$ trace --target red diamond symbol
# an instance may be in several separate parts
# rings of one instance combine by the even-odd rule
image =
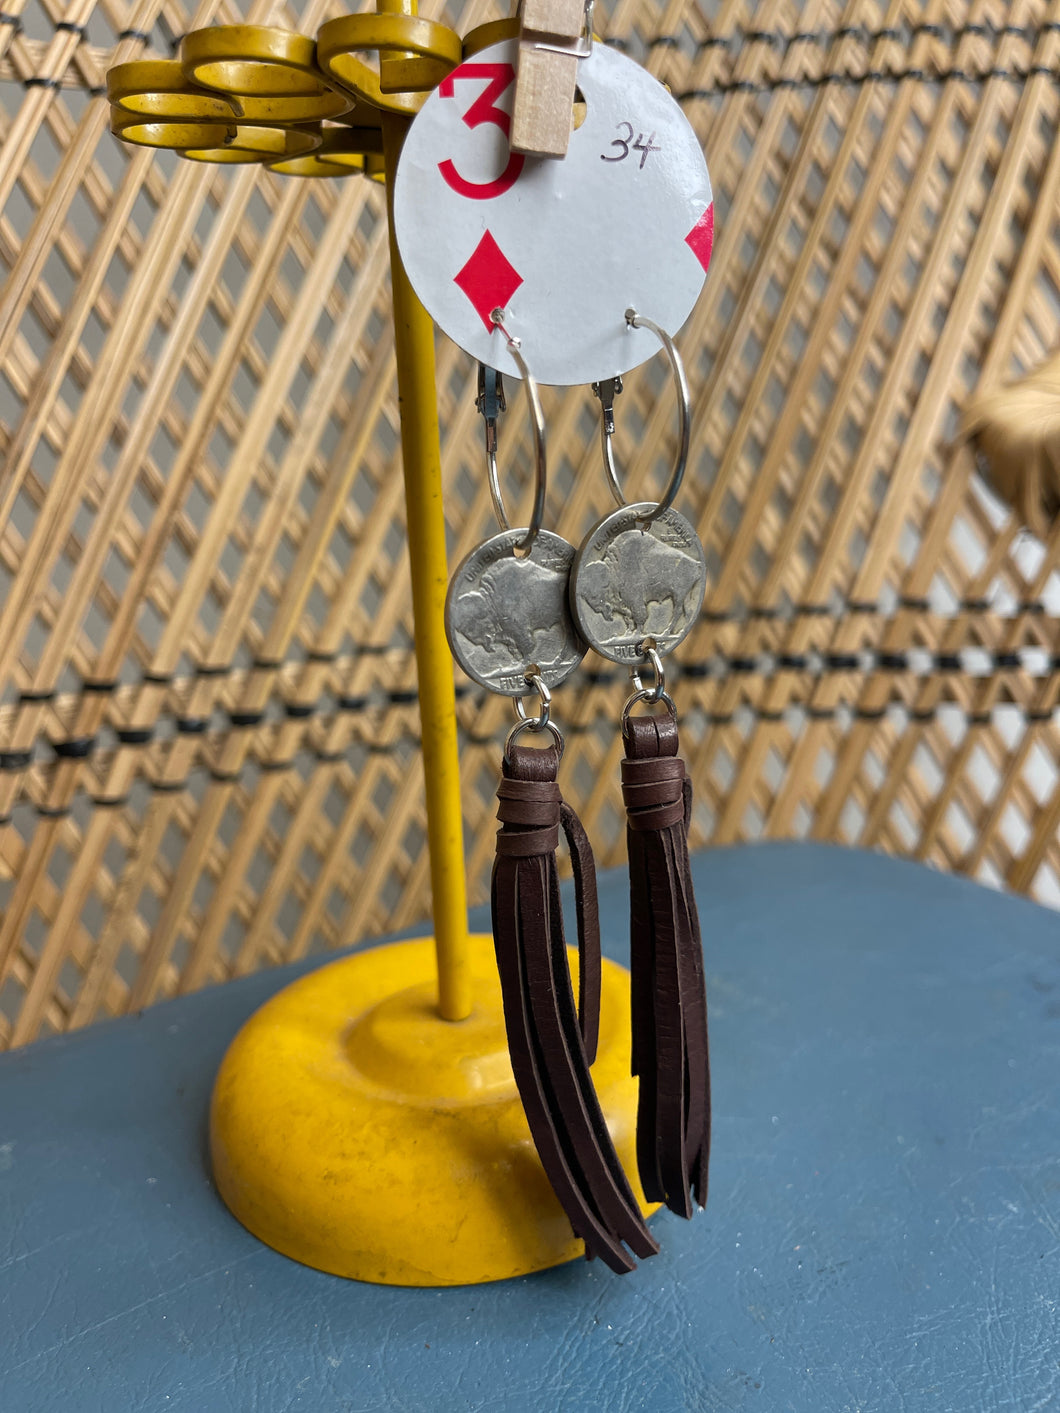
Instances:
[[[710,204],[685,238],[685,241],[697,258],[705,271],[708,269],[712,251],[714,228],[713,204]]]
[[[523,279],[509,262],[489,231],[487,230],[469,259],[453,280],[466,295],[490,332],[496,327],[489,316],[494,309],[505,306],[513,293],[523,283]]]

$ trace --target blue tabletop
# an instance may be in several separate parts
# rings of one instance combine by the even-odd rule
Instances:
[[[823,846],[773,844],[713,851],[694,860],[710,983],[715,1130],[709,1209],[687,1224],[663,1212],[653,1223],[663,1251],[626,1278],[585,1263],[491,1286],[432,1291],[357,1285],[301,1267],[261,1245],[231,1218],[212,1189],[204,1151],[210,1084],[228,1041],[246,1016],[304,966],[258,975],[104,1026],[38,1044],[0,1059],[0,1406],[8,1413],[183,1410],[187,1413],[410,1410],[607,1410],[891,1411],[1060,1410],[1060,915],[905,862]],[[626,882],[616,873],[601,879],[605,938],[621,958]]]

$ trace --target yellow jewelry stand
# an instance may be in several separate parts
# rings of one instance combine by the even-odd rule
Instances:
[[[375,948],[326,965],[279,993],[242,1027],[224,1060],[214,1088],[210,1133],[214,1173],[221,1196],[239,1221],[267,1244],[305,1264],[344,1276],[386,1284],[436,1286],[492,1281],[553,1266],[583,1254],[537,1160],[509,1065],[492,939],[468,934],[453,669],[442,623],[447,575],[436,399],[433,326],[407,279],[394,236],[391,181],[387,183],[395,335],[433,902],[434,937]],[[119,65],[107,75],[114,133],[127,141],[174,149],[196,161],[260,162],[281,173],[307,176],[392,175],[408,125],[431,88],[463,57],[518,30],[514,21],[492,22],[461,40],[444,26],[416,18],[414,0],[379,0],[378,12],[324,23],[315,41],[269,25],[216,26],[185,35],[180,60]],[[636,1086],[630,1075],[628,973],[604,959],[599,1050],[593,1077],[622,1163],[634,1175]],[[376,69],[362,55],[379,54]]]
[[[508,1057],[491,937],[473,934],[468,950],[472,1006],[467,1019],[453,1023],[438,1016],[432,939],[383,946],[327,965],[280,992],[245,1025],[226,1054],[216,1083],[211,1114],[211,1147],[215,1179],[228,1207],[250,1231],[276,1249],[306,1264],[341,1275],[390,1284],[432,1286],[472,1283],[519,1275],[576,1258],[583,1252],[545,1177],[528,1131]],[[628,976],[620,966],[604,961],[600,1053],[592,1073],[621,1158],[629,1172],[636,1172],[634,1108],[630,1101]]]

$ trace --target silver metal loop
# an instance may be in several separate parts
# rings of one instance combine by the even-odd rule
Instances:
[[[652,704],[662,701],[675,721],[677,715],[676,706],[671,696],[664,690],[656,695],[655,688],[633,692],[623,705],[621,720],[623,729],[635,705],[643,701]]]
[[[491,320],[505,337],[509,352],[518,369],[525,384],[530,411],[534,442],[536,477],[535,495],[531,517],[525,538],[515,547],[518,555],[528,554],[543,523],[547,482],[546,433],[543,410],[537,384],[521,352],[521,341],[508,333],[503,324],[504,310],[496,307],[491,313]],[[508,522],[501,498],[499,480],[495,486],[491,480],[491,492],[496,510],[506,529]]]
[[[537,692],[539,703],[539,711],[537,717],[530,717],[526,712],[520,697],[514,697],[514,704],[519,723],[534,731],[541,731],[550,725],[551,691],[538,671],[532,670],[526,673],[527,683]]]
[[[649,689],[644,687],[641,675],[642,667],[630,667],[630,676],[637,693],[643,695],[643,699],[654,703],[667,698],[665,679],[665,670],[654,640],[648,639],[639,646],[653,672],[655,680]]]
[[[487,447],[487,471],[489,488],[495,515],[502,530],[506,531],[512,528],[503,502],[496,457],[496,446],[492,450]]]
[[[505,760],[509,759],[511,748],[521,732],[527,730],[536,734],[547,729],[551,734],[561,757],[564,749],[564,739],[559,729],[550,719],[551,692],[538,671],[534,670],[526,674],[527,683],[536,691],[540,704],[537,716],[532,717],[527,714],[520,698],[513,698],[518,720],[508,733],[505,744],[504,752]]]
[[[523,720],[517,722],[509,732],[505,742],[504,756],[507,761],[510,757],[510,751],[520,733],[526,730],[535,730],[532,720]],[[561,757],[564,750],[564,737],[554,722],[548,721],[547,726]]]
[[[682,483],[689,453],[691,414],[690,395],[683,362],[672,338],[661,326],[629,307],[625,312],[626,323],[631,327],[648,329],[659,338],[669,359],[677,388],[679,424],[679,443],[677,456],[670,481],[662,498],[640,523],[647,524],[659,517],[673,504]],[[605,464],[612,489],[622,504],[626,504],[617,480],[610,445],[610,439],[605,426],[604,443]]]

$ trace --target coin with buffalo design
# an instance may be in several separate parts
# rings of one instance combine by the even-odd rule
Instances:
[[[643,659],[645,640],[652,639],[660,656],[669,652],[688,634],[700,613],[706,585],[706,567],[703,548],[691,523],[671,507],[650,522],[643,518],[655,508],[651,502],[623,506],[598,522],[576,553],[571,573],[570,593],[573,616],[586,642],[608,660],[634,665]]]
[[[514,697],[528,694],[527,672],[535,668],[547,687],[556,687],[579,665],[587,648],[574,623],[569,606],[568,585],[574,548],[557,534],[539,530],[527,555],[516,553],[527,529],[512,529],[492,537],[472,551],[457,568],[450,583],[445,608],[446,633],[453,655],[470,678],[493,692]]]

